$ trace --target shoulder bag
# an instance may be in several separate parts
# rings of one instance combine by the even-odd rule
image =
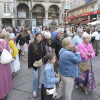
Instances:
[[[42,53],[43,49],[42,48],[42,43],[41,46],[41,59],[37,61],[36,60],[33,64],[33,66],[38,68],[39,67],[42,65]]]
[[[90,60],[84,62],[79,64],[80,70],[81,71],[83,72],[91,70],[90,69]]]
[[[3,50],[0,57],[0,62],[3,64],[7,64],[13,61],[13,58],[11,54],[10,55],[10,51],[9,53],[5,48],[6,47],[2,48],[1,44],[0,46],[2,49]]]

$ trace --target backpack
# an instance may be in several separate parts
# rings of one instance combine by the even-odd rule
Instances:
[[[24,45],[25,41],[25,39],[21,37],[19,43],[20,45]]]

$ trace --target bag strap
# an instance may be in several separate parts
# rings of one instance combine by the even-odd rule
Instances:
[[[42,41],[41,43],[41,56],[42,58],[43,46]]]
[[[65,51],[67,50],[63,50],[59,55],[59,58],[61,54]]]
[[[0,44],[1,49],[3,50],[4,49]]]
[[[5,46],[6,44],[4,40],[4,45],[5,43],[4,48],[0,45],[0,47],[3,49],[1,50],[5,49]]]

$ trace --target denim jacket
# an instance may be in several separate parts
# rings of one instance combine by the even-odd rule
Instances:
[[[79,52],[74,53],[64,48],[62,48],[59,53],[59,70],[60,74],[66,77],[74,77],[72,78],[78,77],[78,64],[82,62],[81,57]]]
[[[55,77],[55,72],[54,71],[53,64],[47,63],[45,66],[44,70],[44,74],[43,81],[44,87],[48,88],[52,88],[56,85],[54,84],[58,82],[58,78]]]

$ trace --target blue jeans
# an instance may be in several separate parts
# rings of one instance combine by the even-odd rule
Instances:
[[[42,68],[42,67],[41,65],[38,69],[37,67],[37,70],[34,70],[32,67],[33,75],[33,91],[36,92],[37,92],[39,84],[41,74]]]

